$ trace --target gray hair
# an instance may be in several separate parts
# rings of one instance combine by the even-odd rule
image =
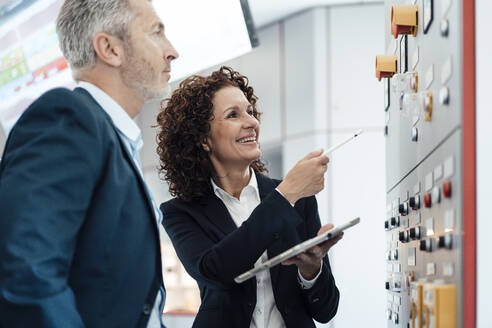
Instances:
[[[61,49],[64,56],[73,70],[75,78],[77,70],[88,69],[92,68],[96,61],[96,54],[93,45],[93,38],[99,33],[104,32],[115,36],[124,40],[129,36],[130,24],[133,19],[133,15],[130,9],[129,0],[65,0],[61,8],[56,21],[56,29]]]

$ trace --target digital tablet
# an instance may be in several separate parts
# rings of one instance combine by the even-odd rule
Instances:
[[[358,217],[342,225],[337,226],[328,231],[327,231],[322,234],[307,240],[285,251],[254,268],[238,276],[234,279],[236,283],[241,283],[253,277],[258,273],[262,271],[270,268],[311,248],[312,247],[326,241],[339,235],[343,231],[348,228],[352,227],[360,222],[360,218]]]

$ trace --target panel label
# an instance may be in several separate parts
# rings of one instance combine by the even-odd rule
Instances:
[[[444,217],[444,224],[445,232],[450,232],[454,230],[455,228],[455,213],[454,209],[450,209],[446,211]]]
[[[450,55],[446,60],[442,66],[441,76],[441,80],[442,84],[445,84],[450,78],[452,74],[452,59]]]
[[[433,172],[431,172],[427,174],[425,178],[425,189],[426,191],[430,191],[432,189],[433,185]]]
[[[442,178],[443,174],[443,169],[441,164],[434,169],[434,181],[436,182],[440,180]]]
[[[417,65],[419,61],[419,47],[417,46],[414,51],[412,55],[412,69],[415,71]]]
[[[411,266],[415,266],[416,264],[416,248],[409,248],[408,251],[408,265]]]
[[[427,275],[435,275],[436,270],[436,266],[435,263],[427,263],[426,269]]]
[[[454,173],[454,160],[453,156],[448,157],[444,163],[444,178],[448,178],[452,176]]]
[[[425,89],[429,89],[429,88],[433,81],[434,77],[434,67],[432,64],[427,70],[425,74],[425,81],[424,86],[425,84]]]

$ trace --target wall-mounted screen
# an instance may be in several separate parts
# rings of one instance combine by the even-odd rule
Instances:
[[[70,87],[74,85],[70,71],[58,45],[58,41],[55,29],[55,19],[62,2],[61,0],[54,0],[42,1],[8,1],[0,10],[4,14],[0,19],[0,107],[0,121],[5,132],[8,133],[22,113],[29,105],[34,100],[45,91],[58,86],[65,86]]]
[[[251,16],[247,0],[181,0],[177,1],[153,1],[155,9],[164,22],[167,36],[181,55],[172,65],[171,81],[178,80],[202,70],[242,55],[250,51],[258,45],[258,39]]]

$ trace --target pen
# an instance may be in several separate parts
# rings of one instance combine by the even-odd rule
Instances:
[[[361,129],[357,131],[357,132],[347,139],[332,147],[325,151],[323,155],[326,156],[347,143],[352,140],[359,136],[364,131]]]

